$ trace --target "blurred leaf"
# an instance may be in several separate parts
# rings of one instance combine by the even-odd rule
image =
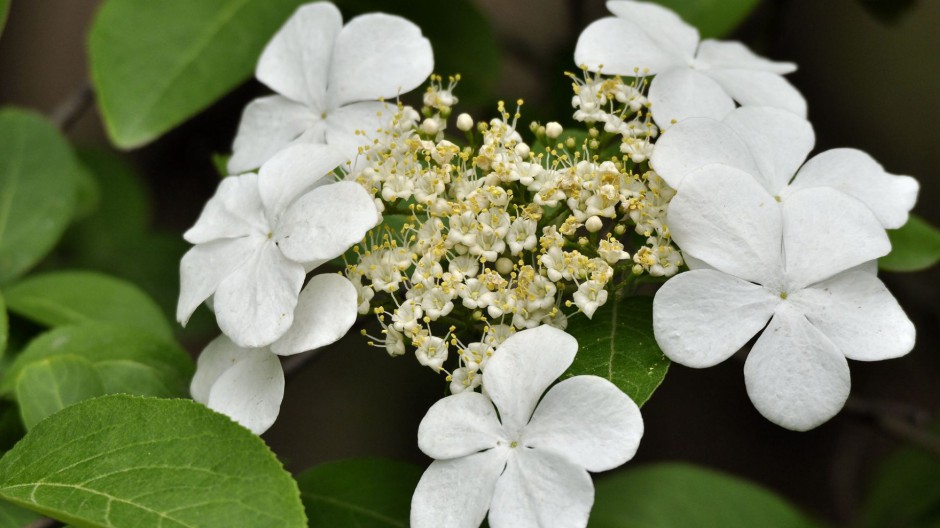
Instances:
[[[862,512],[862,526],[873,528],[890,527],[925,528],[940,526],[940,460],[934,455],[912,447],[908,447],[898,450],[882,462],[874,473]],[[934,426],[933,433],[940,433],[940,427]]]
[[[227,167],[228,163],[231,158],[231,154],[217,153],[213,153],[211,159],[212,164],[219,176],[223,178],[229,176],[229,172]]]
[[[4,372],[0,384],[0,392],[7,393],[14,389],[18,391],[24,386],[21,378],[26,367],[33,363],[59,357],[79,358],[90,362],[99,373],[104,393],[124,393],[166,397],[185,396],[188,392],[188,385],[194,369],[191,359],[179,346],[145,331],[127,327],[98,323],[85,323],[80,325],[60,327],[42,334],[28,344]]]
[[[78,356],[66,355],[59,355],[29,363],[22,370],[17,378],[15,393],[24,426],[28,430],[45,418],[64,408],[84,400],[105,394],[101,377],[98,371],[91,362]]]
[[[365,458],[326,463],[315,467],[301,474],[297,479],[310,526],[355,526],[360,528],[408,527],[411,498],[423,470],[412,464],[376,458]]]
[[[580,314],[571,318],[566,331],[578,339],[579,349],[574,362],[562,378],[580,375],[594,375],[602,377],[610,381],[633,399],[636,404],[642,406],[651,396],[665,378],[670,362],[663,354],[655,341],[652,325],[652,298],[635,296],[617,300],[611,295],[609,302],[596,311],[592,320]]]
[[[106,129],[114,144],[123,148],[133,148],[148,143],[200,111],[251,76],[264,45],[303,0],[107,0],[98,12],[90,33],[89,45],[92,76]]]
[[[432,45],[435,61],[434,70],[446,79],[450,75],[460,73],[462,78],[455,92],[463,105],[479,105],[490,102],[501,68],[502,56],[494,32],[487,18],[471,0],[447,0],[445,10],[438,0],[410,0],[406,2],[388,2],[384,0],[338,0],[336,4],[341,7],[345,20],[366,12],[379,11],[402,16],[419,26]]]
[[[211,527],[224,526],[258,526],[305,527],[306,522],[296,483],[259,438],[226,417],[188,400],[165,400],[117,395],[93,399],[72,406],[41,422],[0,461],[0,497],[76,526],[112,526],[116,527],[171,526]]]
[[[5,283],[20,275],[33,266],[54,247],[71,219],[75,203],[77,174],[82,171],[67,143],[53,126],[37,115],[21,110],[7,108],[0,111],[0,283]]]
[[[33,522],[41,518],[41,515],[4,501],[0,501],[0,528],[21,528],[29,526]]]
[[[714,471],[680,463],[666,463],[631,468],[599,480],[596,486],[595,501],[589,524],[589,528],[683,528],[706,527],[739,528],[803,528],[817,525],[778,496],[752,483]]]
[[[914,215],[910,215],[909,221],[901,228],[887,231],[893,250],[886,256],[879,259],[879,267],[883,270],[899,272],[906,272],[923,270],[931,267],[940,261],[940,231],[922,219]]]
[[[99,273],[80,271],[65,271],[32,276],[11,286],[6,292],[7,302],[10,311],[28,319],[52,327],[89,321],[117,323],[148,331],[167,339],[172,339],[173,331],[159,307],[143,292],[133,284]]]
[[[7,400],[0,400],[0,453],[4,453],[10,449],[21,439],[25,432],[21,419],[17,403]]]
[[[75,208],[73,214],[73,221],[80,220],[94,213],[97,209],[99,205],[101,191],[95,178],[84,168],[76,173],[76,191]]]
[[[0,292],[0,357],[2,357],[6,350],[9,337],[9,320],[4,297]]]
[[[890,23],[897,22],[905,12],[909,11],[915,4],[917,0],[857,0],[869,13],[883,22]]]
[[[79,222],[76,226],[92,227],[101,231],[108,237],[127,235],[137,235],[150,227],[152,213],[151,198],[146,188],[134,169],[117,153],[101,149],[84,148],[77,151],[79,159],[93,176],[100,190],[100,197],[98,207],[93,217],[84,222]]]
[[[3,31],[9,12],[10,0],[0,0],[0,36],[2,36]]]
[[[702,39],[724,37],[731,33],[753,10],[760,2],[760,0],[653,0],[657,3],[673,10],[677,13],[688,23],[698,28]]]

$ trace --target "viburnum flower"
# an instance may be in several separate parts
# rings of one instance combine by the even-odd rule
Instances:
[[[340,11],[330,2],[318,2],[301,6],[270,41],[261,55],[256,70],[256,78],[278,94],[257,99],[245,108],[233,147],[233,155],[228,163],[228,170],[234,174],[257,168],[280,150],[295,142],[325,143],[345,147],[362,144],[368,137],[354,135],[358,129],[368,133],[385,126],[397,109],[377,100],[384,98],[393,98],[418,86],[428,77],[433,68],[433,55],[429,41],[423,37],[418,26],[400,17],[377,13],[366,14],[353,19],[343,27]]]
[[[669,359],[697,369],[712,366],[730,357],[756,334],[762,332],[747,357],[744,370],[747,393],[759,412],[775,423],[793,430],[808,430],[821,424],[840,411],[850,391],[849,359],[871,361],[903,356],[914,347],[915,328],[882,282],[872,272],[857,268],[889,252],[890,244],[883,228],[871,211],[860,201],[828,187],[796,190],[780,205],[752,175],[731,167],[713,163],[687,174],[670,205],[669,223],[675,242],[709,267],[678,274],[663,285],[654,298],[654,327],[656,340]]]
[[[576,376],[557,384],[541,397],[547,388],[571,365],[577,350],[577,340],[566,333],[548,325],[515,333],[498,346],[483,372],[483,394],[467,390],[435,402],[419,426],[418,439],[420,450],[435,459],[424,473],[412,498],[411,527],[478,527],[488,512],[491,528],[519,528],[545,526],[586,527],[595,492],[589,473],[615,468],[633,457],[643,433],[643,422],[636,403],[607,380],[594,376]]]
[[[886,229],[895,229],[904,225],[916,201],[919,188],[917,180],[909,176],[892,175],[866,153],[855,149],[843,148],[828,150],[805,161],[815,142],[814,130],[809,122],[790,112],[768,107],[742,107],[733,111],[721,121],[708,118],[689,118],[672,127],[657,141],[650,164],[671,187],[679,188],[687,172],[711,163],[720,163],[737,168],[752,175],[771,194],[783,201],[801,189],[828,187],[848,194],[867,205]]]
[[[294,314],[294,323],[286,334],[269,346],[258,348],[240,347],[223,334],[211,342],[201,353],[190,389],[193,399],[231,418],[256,434],[262,434],[276,421],[284,392],[285,379],[278,355],[292,355],[332,344],[345,335],[357,318],[357,295],[354,286],[341,275],[324,274],[313,277],[301,293]]]
[[[603,18],[589,25],[580,35],[575,52],[575,63],[592,71],[631,77],[653,75],[648,95],[654,120],[662,129],[687,117],[709,117],[721,119],[735,108],[735,102],[743,106],[757,105],[778,107],[806,116],[806,99],[781,75],[797,70],[793,63],[770,61],[754,54],[741,43],[707,39],[701,42],[697,29],[687,24],[671,10],[652,3],[617,0],[606,3],[608,8],[616,16]]]
[[[184,255],[180,265],[181,287],[176,317],[184,326],[197,306],[211,296],[219,328],[240,347],[256,348],[271,344],[286,333],[291,326],[298,297],[306,274],[320,264],[341,254],[358,242],[381,218],[371,197],[360,185],[347,181],[331,182],[331,171],[345,159],[345,154],[325,145],[298,144],[283,151],[266,163],[259,172],[224,178],[214,196],[207,203],[195,225],[184,234],[184,239],[196,245]]]

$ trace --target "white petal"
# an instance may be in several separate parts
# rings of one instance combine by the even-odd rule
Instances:
[[[275,245],[267,240],[252,258],[220,283],[214,295],[214,305],[217,321],[221,330],[239,346],[255,348],[268,345],[284,335],[291,325],[298,296],[303,283],[305,273],[302,265],[284,258]]]
[[[693,170],[712,163],[719,163],[733,167],[756,176],[759,170],[747,145],[729,126],[720,121],[710,118],[688,118],[672,126],[657,140],[650,159],[651,166],[673,189],[678,189],[686,174]]]
[[[233,153],[227,164],[228,171],[234,174],[256,169],[278,152],[300,138],[320,120],[304,105],[278,95],[257,98],[245,107],[233,145]]]
[[[696,62],[715,67],[765,71],[778,74],[786,74],[796,71],[797,67],[794,63],[772,61],[755,54],[745,45],[736,41],[721,41],[710,39],[705,39],[700,43],[696,56]]]
[[[780,75],[765,71],[742,69],[713,68],[700,71],[713,79],[739,104],[743,106],[771,106],[789,111],[805,118],[807,111],[807,104],[801,93]]]
[[[682,57],[670,50],[661,48],[635,23],[616,17],[606,17],[592,23],[582,31],[577,42],[574,59],[577,66],[585,66],[592,71],[602,71],[606,74],[631,76],[655,74],[675,66],[685,66]]]
[[[423,474],[415,490],[411,503],[410,524],[411,528],[478,528],[482,522],[493,498],[495,484],[506,464],[506,448],[489,450],[463,457],[447,460],[435,460]]]
[[[410,91],[423,83],[432,72],[434,60],[430,42],[422,36],[420,28],[404,18],[380,13],[372,13],[353,18],[342,30],[336,40],[328,88],[330,109],[354,102],[384,98],[392,98]]]
[[[250,260],[259,247],[258,240],[254,237],[243,237],[234,239],[225,239],[197,245],[190,249],[183,257],[180,264],[180,296],[178,301],[176,317],[181,324],[185,325],[196,308],[216,291],[220,283],[237,269]]]
[[[663,71],[652,80],[649,91],[650,109],[657,125],[664,129],[684,119],[696,117],[705,117],[721,120],[735,108],[732,98],[720,85],[706,75],[686,67],[676,67]]]
[[[254,232],[264,232],[267,228],[267,222],[264,216],[259,194],[257,174],[245,174],[239,176],[225,177],[220,183],[215,193],[205,205],[196,223],[184,235],[184,239],[193,244],[199,244],[219,239],[243,237]]]
[[[335,109],[328,114],[326,122],[326,142],[332,146],[340,148],[352,158],[357,154],[357,148],[372,144],[375,138],[382,137],[382,130],[387,130],[393,118],[398,111],[396,106],[385,102],[370,101],[346,105]]]
[[[300,6],[267,45],[261,55],[256,70],[256,77],[275,91],[296,101],[305,103],[315,114],[323,110],[335,40],[342,29],[342,18],[338,9],[330,2],[318,2]]]
[[[842,408],[849,394],[851,382],[847,361],[832,342],[818,330],[799,312],[787,303],[782,303],[769,324],[752,349],[746,361],[744,370],[746,387],[749,397],[759,412],[771,421],[788,429],[802,431],[814,428],[828,420]]]
[[[525,427],[522,438],[523,445],[537,451],[548,450],[592,472],[605,471],[619,466],[631,459],[635,455],[644,431],[643,421],[638,407],[633,400],[610,382],[600,377],[583,375],[573,377],[559,383],[550,389],[538,405],[529,424]]]
[[[670,204],[668,222],[674,239],[680,247],[717,269],[748,281],[758,283],[772,289],[782,286],[782,259],[781,255],[782,223],[780,207],[754,177],[737,169],[725,165],[711,164],[688,174]]]
[[[687,266],[691,270],[702,270],[700,269],[714,270],[714,268],[702,260],[692,255],[687,252],[682,252],[683,260]]]
[[[679,274],[667,281],[656,293],[653,306],[654,331],[657,342],[665,354],[672,360],[689,367],[700,368],[710,367],[724,361],[740,349],[764,327],[781,300],[779,296],[763,287],[715,270],[700,269]]]
[[[432,406],[420,423],[418,431],[418,447],[429,457],[440,460],[466,456],[487,449],[491,449],[500,445],[509,445],[492,402],[482,394],[470,391],[460,393],[443,398]]]
[[[911,351],[914,345],[916,333],[915,328],[895,299],[881,281],[870,273],[858,270],[841,273],[828,280],[797,292],[789,297],[793,305],[802,311],[809,321],[832,341],[845,356],[852,360],[873,361],[900,357]]]
[[[491,528],[538,528],[551,527],[582,528],[586,526],[594,498],[594,489],[591,478],[584,469],[551,452],[531,450],[519,446],[510,453],[505,472],[497,481],[488,519]]]
[[[276,225],[279,217],[293,201],[326,178],[332,179],[331,171],[347,160],[348,153],[341,151],[335,147],[324,145],[299,143],[286,148],[273,157],[262,166],[259,172],[258,182],[261,199],[264,204],[267,217],[272,225]]]
[[[256,434],[263,434],[276,420],[283,397],[285,382],[282,368],[277,357],[264,349],[259,350],[246,350],[244,354],[237,358],[235,364],[229,368],[216,380],[210,391],[207,404],[209,408],[226,415]]]
[[[885,228],[894,229],[902,226],[908,221],[908,214],[916,202],[919,186],[918,181],[909,176],[898,176],[887,173],[880,164],[864,152],[855,149],[841,148],[826,151],[810,159],[799,172],[791,187],[794,190],[820,186],[827,186],[835,188],[861,201],[871,209]]]
[[[334,343],[344,336],[356,321],[358,306],[356,289],[348,279],[338,274],[323,274],[312,277],[300,294],[294,313],[294,320],[289,330],[279,339],[271,345],[271,350],[278,355],[290,355],[322,347]]]
[[[572,363],[578,348],[576,339],[563,331],[547,325],[518,332],[510,336],[497,348],[484,369],[483,386],[498,409],[504,428],[511,434],[520,430],[529,420],[541,395]]]
[[[739,108],[729,114],[723,121],[727,125],[746,143],[760,169],[759,173],[762,183],[771,194],[778,195],[788,184],[813,148],[815,141],[815,135],[811,124],[805,119],[791,112],[771,107],[750,106]]]
[[[783,200],[783,219],[784,247],[789,291],[794,292],[807,286],[826,279],[850,268],[885,255],[890,251],[891,245],[883,228],[871,211],[861,202],[837,190],[826,187],[818,187],[794,192]]]
[[[659,47],[685,59],[691,59],[695,52],[700,38],[698,30],[681,19],[674,11],[651,2],[620,1],[607,1],[607,9],[622,19],[630,21],[637,26]]]
[[[194,400],[200,403],[207,404],[212,386],[224,372],[236,364],[238,360],[250,354],[250,349],[239,347],[233,343],[224,334],[217,337],[206,346],[200,354],[197,361],[196,371],[190,385],[190,392]]]
[[[359,243],[370,229],[379,223],[381,218],[370,195],[357,182],[341,181],[316,188],[296,200],[282,215],[275,233],[275,240],[285,256],[297,262],[331,259],[342,254],[353,245]]]

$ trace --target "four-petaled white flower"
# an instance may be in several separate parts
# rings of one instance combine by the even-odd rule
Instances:
[[[255,348],[269,345],[285,334],[291,326],[297,301],[306,274],[323,262],[336,257],[361,240],[381,219],[370,195],[358,183],[343,181],[330,183],[331,171],[344,160],[344,155],[325,145],[298,144],[284,150],[264,165],[259,172],[225,178],[193,227],[183,235],[186,240],[196,245],[181,260],[181,288],[176,317],[184,325],[198,305],[211,296],[219,327],[233,342],[243,347]]]
[[[346,147],[364,144],[368,137],[354,135],[358,129],[370,134],[387,125],[398,109],[377,100],[393,97],[418,87],[433,70],[433,54],[429,43],[416,25],[400,17],[377,13],[358,16],[343,27],[341,14],[332,3],[320,2],[301,6],[270,41],[260,57],[256,70],[257,79],[278,93],[257,99],[245,108],[233,147],[233,154],[227,169],[234,174],[257,168],[279,151],[294,142],[323,143],[340,146],[354,156],[357,150]]]
[[[840,411],[851,389],[847,358],[869,362],[902,356],[912,349],[916,330],[879,278],[861,267],[889,252],[891,246],[878,219],[862,202],[829,187],[794,190],[781,204],[750,174],[726,165],[712,164],[688,173],[669,207],[669,224],[676,243],[708,266],[674,276],[657,292],[654,302],[654,327],[656,340],[669,359],[690,367],[705,368],[726,360],[763,329],[746,360],[744,371],[747,392],[758,411],[770,420],[792,430],[808,430],[821,424]]]
[[[636,403],[605,379],[594,376],[576,376],[559,383],[540,398],[547,388],[571,365],[578,347],[575,338],[551,326],[542,326],[509,336],[496,350],[483,371],[483,386],[487,395],[468,391],[447,397],[434,404],[419,426],[418,440],[420,449],[435,460],[424,473],[412,498],[411,527],[478,527],[488,512],[491,528],[521,528],[547,526],[586,527],[595,491],[589,473],[616,468],[634,456],[643,432],[643,422]]]
[[[357,295],[355,287],[343,276],[331,274],[313,276],[301,293],[294,314],[294,323],[286,334],[269,346],[258,348],[239,347],[223,334],[205,348],[198,359],[196,372],[190,387],[193,399],[231,418],[256,434],[261,434],[273,424],[278,415],[284,391],[285,379],[278,355],[291,355],[319,348],[333,343],[342,338],[357,319]]]
[[[688,172],[711,163],[721,163],[749,173],[772,195],[785,202],[791,194],[804,189],[827,187],[846,193],[867,205],[886,229],[895,229],[904,225],[916,201],[919,185],[913,177],[888,174],[870,155],[855,149],[841,148],[825,151],[804,162],[815,143],[814,130],[809,122],[790,112],[769,107],[742,107],[733,111],[721,121],[708,118],[690,118],[671,127],[657,142],[651,160],[652,167],[672,188],[679,188]]]
[[[701,41],[697,29],[687,24],[672,11],[652,3],[618,0],[608,2],[607,7],[616,16],[603,18],[589,25],[580,35],[575,52],[575,62],[592,70],[614,75],[633,76],[655,75],[649,87],[649,98],[654,121],[662,128],[688,117],[709,117],[721,119],[735,108],[735,102],[743,106],[756,105],[777,107],[806,116],[806,103],[802,95],[780,75],[797,70],[793,63],[774,62],[755,55],[745,46],[737,42],[725,42],[708,39]]]

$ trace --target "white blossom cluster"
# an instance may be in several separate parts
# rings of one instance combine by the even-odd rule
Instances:
[[[412,108],[401,106],[392,125],[361,150],[350,177],[374,194],[386,217],[400,219],[395,227],[388,221],[363,243],[348,266],[347,275],[359,293],[360,313],[376,313],[383,331],[370,342],[397,357],[412,348],[420,364],[447,373],[452,393],[480,386],[479,373],[496,346],[515,331],[547,324],[564,329],[570,316],[580,312],[589,318],[608,301],[611,289],[626,286],[639,275],[672,276],[683,263],[673,244],[665,220],[672,189],[647,165],[644,153],[623,154],[637,139],[656,135],[642,91],[617,79],[575,84],[575,109],[593,108],[586,121],[618,115],[623,126],[611,132],[588,128],[579,141],[557,123],[529,127],[541,147],[524,142],[518,126],[520,111],[510,114],[500,102],[498,118],[475,125],[466,113],[457,117],[457,128],[465,132],[470,145],[461,147],[441,136],[456,99],[453,93],[456,77],[445,88],[436,76],[424,96],[423,121]],[[444,364],[456,355],[456,366],[449,369]]]

